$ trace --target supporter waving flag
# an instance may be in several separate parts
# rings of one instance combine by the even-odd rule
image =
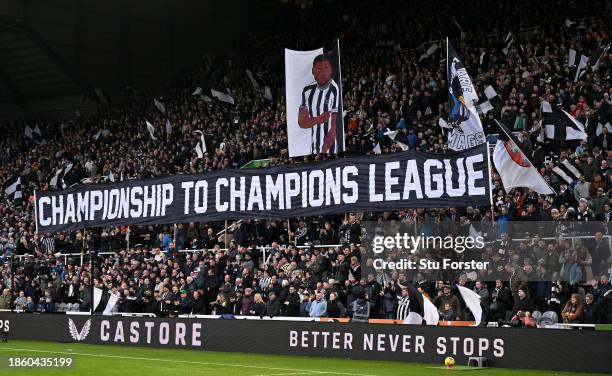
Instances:
[[[471,80],[465,67],[461,62],[456,52],[453,47],[447,39],[447,74],[449,85],[449,107],[450,111],[448,124],[452,126],[448,135],[448,145],[452,150],[459,151],[479,145],[485,142],[485,138],[482,125],[476,110],[474,103],[479,100]]]

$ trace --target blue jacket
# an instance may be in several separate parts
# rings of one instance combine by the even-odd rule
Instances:
[[[322,317],[326,315],[327,307],[327,303],[326,301],[322,299],[321,301],[314,300],[310,302],[310,304],[308,308],[308,312],[310,317]]]

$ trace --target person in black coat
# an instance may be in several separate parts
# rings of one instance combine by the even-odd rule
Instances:
[[[583,308],[582,323],[589,324],[593,324],[601,322],[600,315],[600,311],[597,303],[594,302],[593,296],[590,292],[585,295],[585,302]]]
[[[193,302],[191,312],[189,313],[196,314],[204,314],[205,312],[205,300],[200,291],[201,290],[196,290],[192,292],[193,299],[192,297]]]
[[[250,315],[262,317],[265,315],[266,311],[266,305],[262,298],[262,297],[261,293],[256,293],[254,296],[254,301],[249,311]]]
[[[283,311],[282,309],[283,316],[294,317],[298,317],[300,312],[300,298],[298,294],[295,286],[291,285],[289,288],[289,293],[286,297],[283,304]]]
[[[337,293],[331,292],[329,295],[329,299],[327,302],[327,317],[336,318],[346,317],[346,309],[339,299]]]
[[[280,302],[277,297],[277,293],[273,291],[270,291],[268,297],[268,301],[266,304],[266,308],[265,315],[271,317],[276,317],[281,315],[281,306]]]
[[[491,295],[491,303],[490,307],[491,321],[496,321],[499,319],[505,319],[506,315],[506,311],[510,309],[512,301],[512,296],[510,291],[507,287],[503,286],[501,279],[496,280],[495,288]]]
[[[512,312],[512,316],[517,315],[519,311],[522,312],[530,312],[530,313],[534,310],[534,306],[533,302],[529,296],[528,289],[523,286],[518,289],[517,295],[518,299],[514,302],[514,306]]]

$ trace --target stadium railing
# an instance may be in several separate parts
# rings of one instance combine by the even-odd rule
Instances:
[[[574,248],[578,239],[594,239],[594,236],[590,235],[584,235],[582,236],[560,236],[559,238],[551,237],[538,238],[546,241],[563,239],[564,240],[571,240],[572,244]],[[64,263],[66,264],[69,258],[79,258],[79,265],[82,265],[88,255],[85,253],[56,253],[55,256],[64,258]],[[268,264],[270,260],[272,247],[270,246],[260,246],[256,247],[262,252],[262,260],[264,264]],[[308,249],[312,247],[317,248],[339,248],[343,246],[342,244],[331,244],[327,245],[313,244],[314,245],[294,246],[299,249]],[[204,248],[203,249],[185,250],[178,250],[179,253],[208,252],[213,250]],[[610,249],[612,249],[612,235],[603,235],[603,237],[607,239]],[[32,256],[30,255],[13,255],[20,262],[27,256]],[[100,252],[97,254],[102,256],[115,254],[117,252]],[[513,238],[512,241],[521,241],[532,240],[534,239],[522,238]],[[221,251],[227,251],[229,248],[220,248]],[[285,249],[287,246],[281,246],[280,249]]]

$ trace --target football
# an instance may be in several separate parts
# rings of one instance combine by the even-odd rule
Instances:
[[[444,363],[447,368],[451,368],[455,365],[455,361],[453,357],[446,357],[444,361]]]

